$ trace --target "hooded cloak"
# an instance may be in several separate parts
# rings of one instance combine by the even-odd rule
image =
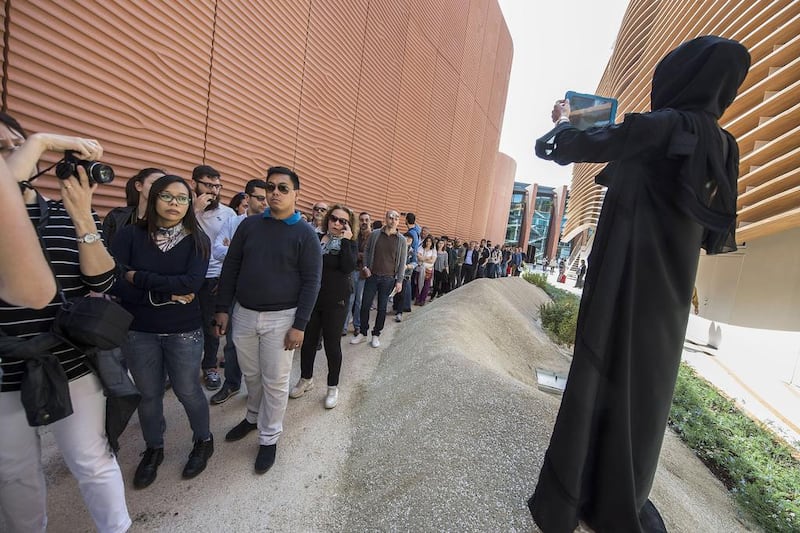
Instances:
[[[528,504],[534,519],[544,533],[572,533],[580,518],[597,532],[658,532],[664,526],[648,497],[654,478],[680,360],[700,248],[712,254],[735,249],[734,238],[738,152],[734,138],[718,126],[717,120],[732,102],[750,66],[749,54],[738,42],[707,35],[680,45],[661,61],[654,72],[651,113],[627,115],[622,124],[582,131],[563,123],[537,141],[537,155],[564,164],[576,162],[610,162],[595,181],[608,187],[590,255],[578,319],[573,360],[564,395],[536,488]]]

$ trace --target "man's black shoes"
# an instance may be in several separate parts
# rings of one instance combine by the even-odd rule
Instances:
[[[214,454],[213,435],[207,440],[201,440],[195,441],[194,446],[182,474],[184,479],[188,479],[193,478],[200,474],[206,467],[208,459]]]
[[[264,474],[272,467],[275,461],[276,451],[277,444],[273,444],[271,445],[260,445],[257,457],[255,463],[255,472],[258,474]]]
[[[225,436],[225,440],[231,442],[240,440],[252,431],[257,429],[257,423],[250,423],[245,419],[236,426],[229,431]]]
[[[164,455],[163,448],[147,448],[142,454],[142,458],[135,472],[133,486],[137,489],[142,489],[148,487],[156,479],[158,467],[162,463]]]

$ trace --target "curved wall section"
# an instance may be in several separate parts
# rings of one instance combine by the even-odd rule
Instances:
[[[306,210],[317,200],[343,201],[380,219],[386,209],[416,212],[419,222],[437,233],[479,240],[488,230],[495,163],[513,52],[511,38],[496,0],[359,0],[332,2],[325,0],[191,0],[184,2],[77,1],[66,4],[42,1],[5,0],[9,15],[5,107],[30,131],[49,131],[98,138],[105,148],[104,161],[114,166],[119,179],[95,193],[95,207],[102,213],[124,202],[124,181],[144,166],[160,166],[187,178],[195,165],[208,163],[222,172],[225,198],[242,189],[246,180],[264,176],[267,166],[279,164],[296,168],[302,179],[300,208]],[[57,197],[55,180],[45,177],[39,183],[43,191]]]

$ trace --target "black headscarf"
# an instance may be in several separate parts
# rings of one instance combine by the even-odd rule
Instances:
[[[711,254],[735,250],[735,226],[739,154],[735,138],[717,125],[717,121],[732,102],[749,69],[750,57],[745,47],[735,41],[715,36],[703,36],[684,43],[665,56],[657,66],[653,78],[651,96],[651,110],[670,108],[682,113],[684,128],[674,135],[670,156],[684,158],[679,177],[678,203],[685,212],[705,228],[702,246]]]

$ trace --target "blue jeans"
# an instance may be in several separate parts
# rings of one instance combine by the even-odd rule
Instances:
[[[144,439],[148,448],[163,448],[166,423],[163,413],[163,403],[165,379],[165,370],[171,381],[173,390],[184,408],[193,432],[193,441],[204,440],[210,438],[209,419],[209,406],[198,379],[203,351],[203,332],[200,329],[183,333],[163,334],[129,331],[127,341],[122,348],[132,376],[142,396],[138,409],[140,423]]]
[[[226,336],[226,343],[223,350],[225,365],[224,371],[225,383],[230,388],[235,390],[241,387],[242,374],[238,363],[238,359],[233,337],[233,321],[232,319],[233,313],[232,308],[229,314],[229,321]]]
[[[374,327],[372,333],[375,336],[379,336],[384,326],[385,322],[388,301],[388,297],[395,285],[395,280],[393,276],[379,276],[374,274],[365,280],[360,312],[360,321],[359,332],[364,335],[367,335],[369,328],[369,317],[371,304],[376,294],[378,295],[377,314]]]
[[[345,329],[352,312],[354,331],[359,332],[361,320],[360,312],[363,292],[366,279],[362,279],[360,276],[360,270],[353,271],[354,291],[351,297],[351,304],[350,308],[351,310],[345,324]]]

